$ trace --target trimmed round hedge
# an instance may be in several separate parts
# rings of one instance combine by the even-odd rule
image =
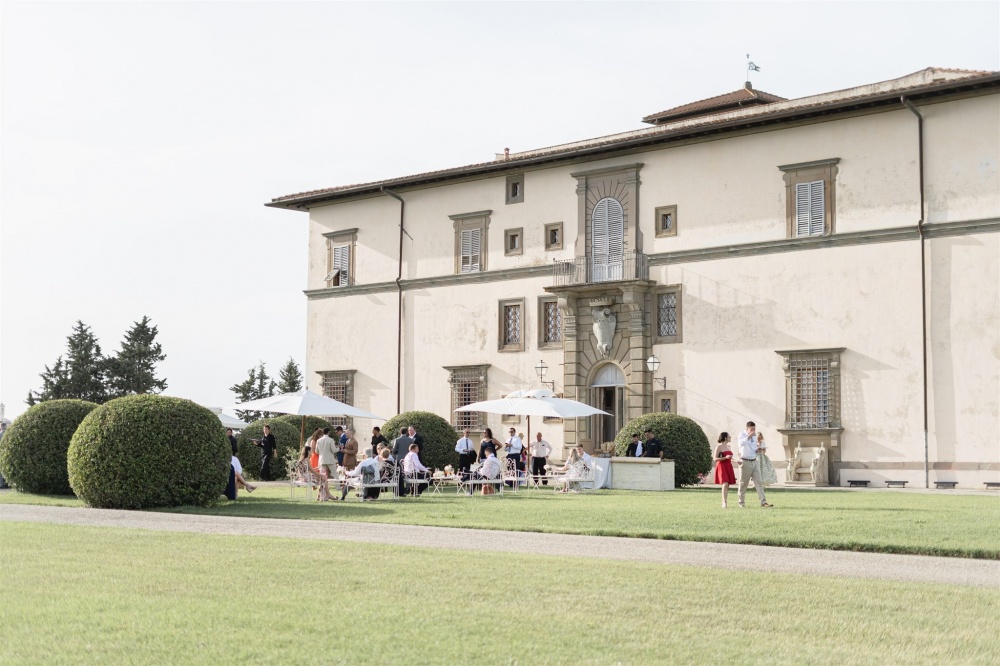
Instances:
[[[73,494],[67,471],[67,453],[72,436],[86,416],[99,405],[88,401],[73,399],[58,399],[44,401],[31,407],[10,425],[0,442],[0,472],[9,483],[20,492],[65,495]]]
[[[381,428],[382,433],[390,443],[398,436],[401,428],[413,425],[418,433],[423,439],[423,448],[421,454],[421,460],[425,466],[431,469],[442,469],[449,464],[458,464],[458,454],[453,450],[458,437],[454,428],[447,420],[433,413],[422,411],[410,411],[398,415],[388,420]]]
[[[331,437],[334,428],[327,419],[316,416],[306,416],[305,421],[304,436],[307,440],[317,428],[321,429],[327,427],[331,427]],[[268,423],[280,422],[285,423],[295,428],[296,433],[300,433],[302,422],[302,417],[297,415],[283,415],[269,419]]]
[[[265,418],[252,423],[239,434],[237,456],[243,467],[243,476],[248,479],[259,480],[262,461],[262,450],[250,440],[263,438],[263,425],[269,424],[276,441],[276,450],[271,466],[271,480],[287,479],[287,461],[289,457],[298,459],[300,432],[299,427],[293,427],[277,419]]]
[[[91,411],[73,435],[68,452],[69,482],[75,494],[91,507],[134,509],[187,505],[206,505],[217,501],[227,487],[231,447],[217,416],[207,409],[188,400],[157,395],[132,395],[112,400]]]
[[[645,430],[650,429],[663,446],[665,458],[675,460],[675,482],[677,486],[698,484],[698,473],[705,473],[712,466],[712,452],[707,436],[699,425],[691,419],[680,415],[665,413],[653,413],[644,415],[628,423],[618,434],[615,439],[615,447],[616,455],[624,455],[631,440],[631,434],[637,431],[642,439]]]

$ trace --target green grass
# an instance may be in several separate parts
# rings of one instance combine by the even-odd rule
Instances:
[[[755,496],[749,508],[740,510],[732,496],[729,510],[721,510],[719,491],[688,489],[666,493],[607,491],[585,495],[557,495],[548,491],[523,492],[502,498],[458,497],[451,493],[397,501],[322,503],[288,499],[288,487],[271,487],[210,507],[181,507],[177,512],[234,516],[336,520],[614,536],[622,536],[865,551],[1000,559],[1000,496],[874,491],[867,492],[770,490],[768,497],[777,507],[766,511],[756,506]],[[79,500],[7,493],[0,494],[0,502],[42,503],[81,506]]]
[[[757,573],[625,562],[597,563],[592,559],[460,552],[323,541],[167,533],[152,531],[0,522],[0,663],[53,665],[75,663],[102,664],[275,663],[308,664],[612,664],[721,663],[994,663],[1000,644],[995,628],[1000,606],[998,591],[968,587]]]

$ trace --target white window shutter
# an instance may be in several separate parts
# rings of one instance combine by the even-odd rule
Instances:
[[[624,254],[624,212],[620,203],[615,198],[607,197],[598,202],[593,209],[592,218],[591,243],[592,281],[616,280],[621,279]]]
[[[333,247],[332,268],[331,275],[336,276],[339,274],[338,286],[344,286],[350,284],[350,246]]]
[[[796,204],[796,236],[823,235],[825,227],[825,202],[824,181],[814,181],[805,183],[797,183],[795,188]]]
[[[460,273],[479,272],[481,264],[480,258],[481,254],[481,229],[470,229],[468,230],[462,230],[460,240],[461,262]]]

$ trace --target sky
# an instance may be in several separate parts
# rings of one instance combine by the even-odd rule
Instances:
[[[101,2],[5,2],[0,3],[0,396],[9,419],[24,411],[27,391],[41,387],[40,372],[63,352],[75,320],[91,326],[106,354],[115,352],[131,323],[150,316],[167,357],[158,370],[168,383],[167,394],[218,407],[235,401],[228,389],[261,361],[273,375],[290,356],[304,368],[308,215],[263,207],[274,196],[487,161],[507,146],[514,152],[639,128],[644,115],[737,89],[745,82],[747,54],[762,69],[750,77],[756,88],[790,99],[894,78],[931,66],[1000,71],[1000,2],[591,3]]]

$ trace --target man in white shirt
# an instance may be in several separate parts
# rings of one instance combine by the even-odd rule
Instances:
[[[361,454],[364,458],[354,469],[346,472],[345,476],[351,478],[360,478],[363,483],[374,483],[378,481],[380,468],[377,458],[371,457],[367,457],[366,454]],[[340,500],[344,501],[351,485],[345,482]],[[375,499],[371,495],[371,489],[365,489],[361,500]]]
[[[522,458],[523,440],[516,434],[516,430],[512,427],[509,431],[509,436],[505,442],[505,449],[507,453],[506,460],[514,460],[514,466],[520,477],[520,473],[524,471],[525,467]],[[508,482],[508,486],[513,487],[514,482]]]
[[[492,480],[499,479],[500,473],[500,462],[496,456],[493,446],[487,446],[485,452],[487,457],[483,460],[480,467],[475,474],[477,478],[483,480]],[[492,494],[495,490],[494,486],[489,484],[483,484],[483,494]]]
[[[330,428],[323,428],[323,435],[317,442],[316,449],[319,459],[319,469],[321,473],[325,473],[328,479],[335,479],[337,475],[337,454],[339,447],[338,442],[329,436]]]
[[[466,427],[463,432],[463,437],[458,440],[455,447],[455,451],[459,454],[459,471],[463,478],[469,474],[471,464],[476,460],[477,456],[473,442],[469,437],[470,430]]]
[[[581,460],[582,460],[588,469],[593,469],[593,458],[587,453],[585,451],[582,445],[578,445]]]
[[[739,435],[739,451],[740,459],[739,463],[741,470],[738,496],[740,508],[745,508],[745,498],[746,490],[750,480],[753,479],[756,491],[758,495],[761,507],[770,508],[771,504],[767,503],[761,475],[760,462],[758,458],[758,452],[762,452],[766,449],[763,444],[763,436],[757,433],[754,421],[747,421],[746,430]]]
[[[408,479],[427,479],[429,476],[429,469],[422,464],[419,458],[419,446],[415,442],[410,444],[409,453],[403,458],[403,468],[405,475]],[[427,483],[419,483],[415,485],[415,493],[418,498],[427,487]]]
[[[549,443],[542,438],[542,432],[536,432],[536,441],[531,443],[530,448],[531,461],[532,465],[531,472],[532,478],[536,484],[540,478],[543,485],[547,485],[548,481],[546,477],[545,466],[548,458],[551,454],[552,448]]]

